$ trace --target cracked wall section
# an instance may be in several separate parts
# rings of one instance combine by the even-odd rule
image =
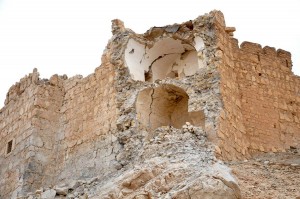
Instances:
[[[204,66],[203,60],[197,54],[194,44],[201,53],[204,47],[203,40],[201,45],[201,38],[198,37],[192,44],[187,43],[182,41],[182,40],[170,38],[164,38],[157,41],[150,45],[139,42],[133,39],[129,39],[125,52],[125,60],[126,64],[129,69],[132,79],[136,80],[152,82],[158,79],[173,78],[182,78],[186,76],[190,76],[196,73],[198,69]]]
[[[170,84],[180,88],[188,94],[189,98],[187,108],[191,115],[195,112],[199,111],[205,114],[205,121],[204,128],[209,139],[216,143],[216,137],[217,123],[222,105],[219,85],[220,75],[216,69],[216,63],[220,58],[216,56],[216,43],[213,26],[216,11],[200,17],[193,21],[162,27],[154,27],[150,29],[144,34],[136,34],[132,31],[123,27],[118,28],[123,31],[116,32],[112,39],[112,44],[109,48],[111,52],[117,50],[117,52],[113,53],[112,60],[117,66],[116,86],[117,92],[117,103],[119,111],[117,122],[117,127],[120,134],[119,140],[122,146],[125,151],[117,156],[117,160],[123,165],[130,164],[130,160],[138,156],[139,149],[143,147],[143,142],[135,143],[133,148],[131,141],[133,136],[139,139],[144,136],[151,137],[151,129],[147,129],[149,118],[143,119],[145,126],[138,120],[138,116],[136,100],[139,93],[145,89],[152,89],[165,84]],[[127,55],[134,55],[134,52],[140,52],[141,58],[144,54],[145,44],[153,47],[157,41],[166,40],[184,41],[181,43],[191,44],[196,52],[196,59],[201,61],[203,68],[198,63],[199,68],[195,74],[179,78],[166,78],[152,82],[148,82],[143,80],[137,81],[132,77],[132,71],[128,64],[129,59],[125,59]],[[141,50],[137,51],[127,47],[130,41],[139,44]],[[148,102],[147,106],[150,107],[151,92],[149,90],[147,96]],[[136,67],[140,69],[140,59],[136,59]],[[143,78],[144,69],[139,72]],[[124,51],[118,52],[121,45]],[[149,115],[149,111],[145,114],[139,114],[142,116]],[[175,30],[170,32],[170,28]]]
[[[154,130],[159,127],[164,126],[172,126],[176,128],[181,128],[186,122],[190,122],[192,125],[204,127],[205,119],[204,113],[201,111],[188,112],[188,102],[189,98],[185,91],[173,85],[162,85],[158,87],[154,88],[148,88],[141,91],[140,92],[137,98],[136,104],[137,116],[138,121],[145,127],[149,129]]]

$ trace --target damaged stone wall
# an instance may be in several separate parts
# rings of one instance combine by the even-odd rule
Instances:
[[[30,148],[33,136],[34,130],[32,127],[31,123],[34,116],[34,103],[35,99],[34,97],[37,81],[37,77],[35,73],[32,73],[10,88],[5,102],[5,106],[0,111],[0,122],[1,120],[0,129],[1,136],[0,143],[1,148],[0,151],[0,198],[4,198],[26,183],[23,180],[23,175],[30,161],[30,153],[33,148]],[[12,146],[10,152],[8,151],[8,145],[9,141],[12,141]]]
[[[114,68],[105,62],[102,66],[96,69],[95,73],[85,78],[78,76],[69,79],[65,76],[54,75],[49,79],[39,79],[39,75],[36,70],[11,88],[7,96],[5,107],[1,109],[1,140],[0,173],[3,177],[0,182],[0,198],[14,198],[25,195],[44,186],[51,186],[74,179],[89,177],[96,174],[113,172],[112,162],[115,156],[111,151],[118,149],[111,143],[117,139],[113,136],[116,122],[114,119],[116,114],[114,88]],[[7,154],[8,143],[12,140],[11,152]]]
[[[38,72],[35,68],[33,72],[11,87],[6,99],[5,106],[1,111],[1,147],[1,167],[0,174],[5,177],[1,179],[0,188],[1,197],[7,198],[10,194],[13,199],[19,194],[25,194],[32,190],[39,188],[41,183],[46,181],[50,181],[53,174],[54,162],[53,156],[54,144],[54,135],[58,127],[59,109],[61,105],[63,94],[61,88],[55,80],[55,76],[49,80],[40,80]],[[13,146],[10,154],[7,154],[7,143],[12,140]],[[4,165],[9,165],[8,167]]]
[[[177,128],[181,128],[186,122],[188,122],[195,126],[205,127],[205,116],[203,111],[198,111],[188,112],[188,102],[189,98],[187,94],[181,89],[172,85],[164,84],[160,86],[155,88],[148,88],[140,91],[136,101],[137,120],[145,127],[149,129],[150,131],[162,126],[172,126]]]
[[[222,15],[217,26],[218,43],[219,53],[222,57],[223,62],[219,68],[221,76],[221,82],[220,86],[224,107],[220,117],[220,126],[218,130],[219,144],[217,152],[226,159],[247,159],[253,154],[260,152],[281,152],[291,148],[299,148],[300,126],[299,124],[300,102],[299,88],[300,84],[300,78],[292,73],[292,67],[291,54],[286,51],[267,46],[263,48],[259,44],[248,42],[243,42],[239,48],[237,39],[232,37],[236,28],[226,28]]]
[[[216,152],[218,156],[223,158],[227,160],[248,158],[249,156],[247,149],[248,143],[248,139],[243,135],[246,133],[245,128],[243,121],[243,117],[241,107],[241,96],[236,75],[234,64],[232,60],[231,61],[232,49],[231,37],[235,28],[227,28],[225,24],[224,18],[222,13],[219,13],[216,15],[215,32],[217,40],[217,50],[216,54],[221,60],[218,64],[218,69],[220,72],[221,79],[220,80],[220,90],[222,97],[223,106],[220,114],[218,128],[217,133],[218,137],[217,141]]]
[[[291,71],[291,57],[290,53],[280,49],[276,50],[267,46],[263,48],[258,44],[247,42],[242,42],[240,49],[234,50],[234,57],[235,65],[239,70],[237,74],[241,96],[242,113],[244,116],[244,121],[248,138],[250,144],[249,149],[252,154],[258,151],[264,152],[271,151],[275,152],[280,151],[284,151],[291,148],[299,148],[300,134],[300,97],[299,95],[300,77],[293,75]]]
[[[137,155],[138,149],[142,147],[144,138],[151,139],[153,130],[158,127],[163,126],[173,126],[180,129],[185,122],[190,122],[205,129],[210,139],[216,139],[216,131],[219,112],[222,106],[220,97],[219,82],[219,75],[216,63],[220,58],[215,55],[215,41],[213,25],[214,21],[214,14],[199,17],[193,21],[189,21],[180,25],[178,24],[162,27],[153,27],[144,34],[140,35],[136,34],[129,29],[124,28],[123,23],[117,20],[113,22],[116,30],[112,40],[112,52],[118,52],[113,61],[116,65],[118,70],[116,79],[117,93],[117,102],[120,115],[117,120],[117,126],[119,133],[119,140],[122,146],[122,152],[117,155],[117,161],[124,166],[130,163]],[[180,103],[184,103],[185,100],[187,107],[180,109],[186,111],[181,112],[179,117],[181,121],[176,122],[172,121],[172,115],[179,115]],[[175,69],[180,61],[187,62],[185,52],[196,57],[187,60],[193,60],[192,65],[188,64],[182,64],[179,68]],[[157,70],[164,71],[155,77],[155,71],[150,69],[157,63]],[[167,87],[173,87],[172,96],[163,91]],[[177,98],[177,102],[170,100],[166,100],[166,97]],[[173,72],[179,75],[167,75]],[[192,122],[190,116],[196,116]],[[136,139],[140,140],[140,142],[131,142]],[[150,73],[153,78],[148,79]],[[162,93],[155,94],[155,90]],[[119,50],[121,45],[123,50]],[[192,66],[196,62],[197,66]],[[173,94],[178,92],[182,94]],[[162,106],[158,108],[154,106]]]
[[[157,41],[153,44],[141,44],[133,39],[129,39],[125,53],[125,62],[128,67],[131,74],[132,79],[137,80],[152,82],[159,79],[172,78],[190,76],[196,73],[199,68],[203,67],[203,61],[200,56],[198,59],[197,52],[195,47],[202,46],[197,51],[203,50],[204,45],[203,40],[199,37],[192,43],[178,39],[171,38],[167,37]],[[168,31],[176,31],[181,27],[178,25],[174,25],[173,27],[169,27]],[[159,31],[159,28],[155,28],[154,27],[155,31]]]
[[[113,162],[115,158],[115,151],[119,149],[114,145],[116,141],[115,123],[116,111],[114,81],[115,72],[113,66],[104,60],[102,66],[96,69],[94,73],[84,78],[77,76],[68,79],[63,82],[65,93],[63,103],[60,110],[62,116],[60,120],[60,128],[56,135],[56,164],[55,171],[56,175],[53,184],[70,181],[74,179],[90,177],[99,174],[107,174],[114,171]]]
[[[55,154],[54,152],[56,147],[55,142],[55,135],[59,128],[60,111],[59,111],[62,104],[64,94],[62,86],[62,79],[58,75],[54,75],[48,80],[38,80],[37,86],[35,90],[36,92],[34,95],[34,108],[33,117],[31,121],[31,125],[34,130],[32,136],[29,156],[30,158],[27,170],[25,170],[24,179],[23,179],[25,183],[22,191],[17,190],[18,193],[25,193],[32,190],[40,188],[40,184],[45,184],[50,183],[55,171],[54,168],[56,167]],[[37,71],[35,74],[38,75]]]

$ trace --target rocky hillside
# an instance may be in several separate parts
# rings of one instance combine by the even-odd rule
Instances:
[[[221,199],[226,198],[241,198],[240,189],[229,168],[214,156],[214,147],[211,143],[207,141],[206,135],[202,128],[192,126],[188,123],[181,129],[177,129],[167,126],[158,128],[151,137],[146,137],[140,138],[139,136],[123,138],[128,140],[130,144],[127,146],[133,148],[143,142],[143,147],[136,153],[136,157],[131,166],[122,169],[105,179],[101,179],[96,177],[85,181],[74,181],[73,183],[44,188],[28,195],[28,199],[38,198],[47,199],[69,198],[114,199],[118,198],[127,199],[173,198],[180,199],[190,198],[194,199],[199,198],[217,198]]]

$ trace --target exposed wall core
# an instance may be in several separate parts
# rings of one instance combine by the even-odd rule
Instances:
[[[190,76],[196,73],[199,68],[203,66],[202,60],[198,60],[197,52],[194,46],[195,45],[183,43],[181,40],[176,40],[172,38],[166,38],[158,41],[150,48],[144,44],[140,43],[133,39],[130,39],[127,45],[125,52],[125,60],[130,72],[131,76],[134,80],[138,80],[152,82],[158,79],[173,78],[181,78],[186,76]],[[202,50],[204,46],[200,43],[201,37],[194,41],[198,48]]]
[[[189,98],[185,91],[173,85],[166,84],[155,88],[147,88],[141,91],[138,95],[136,105],[137,113],[137,117],[141,124],[149,129],[153,130],[161,126],[172,126],[176,128],[181,128],[186,122],[190,122],[192,124],[196,126],[204,126],[205,121],[205,117],[203,111],[188,112],[188,102]]]

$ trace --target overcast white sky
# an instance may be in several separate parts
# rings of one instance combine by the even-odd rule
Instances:
[[[214,9],[220,10],[224,13],[227,25],[236,27],[235,37],[241,41],[250,41],[290,51],[292,54],[294,73],[300,75],[300,28],[299,24],[300,14],[300,0],[263,0],[184,0],[179,1],[147,0],[68,0],[0,0],[0,104],[1,108],[6,94],[10,86],[29,73],[36,67],[39,71],[42,78],[48,78],[53,74],[66,74],[70,77],[77,74],[87,75],[93,72],[96,67],[100,65],[100,58],[108,40],[111,36],[111,20],[117,18],[125,21],[125,26],[141,34],[151,27],[183,22],[197,17]]]

